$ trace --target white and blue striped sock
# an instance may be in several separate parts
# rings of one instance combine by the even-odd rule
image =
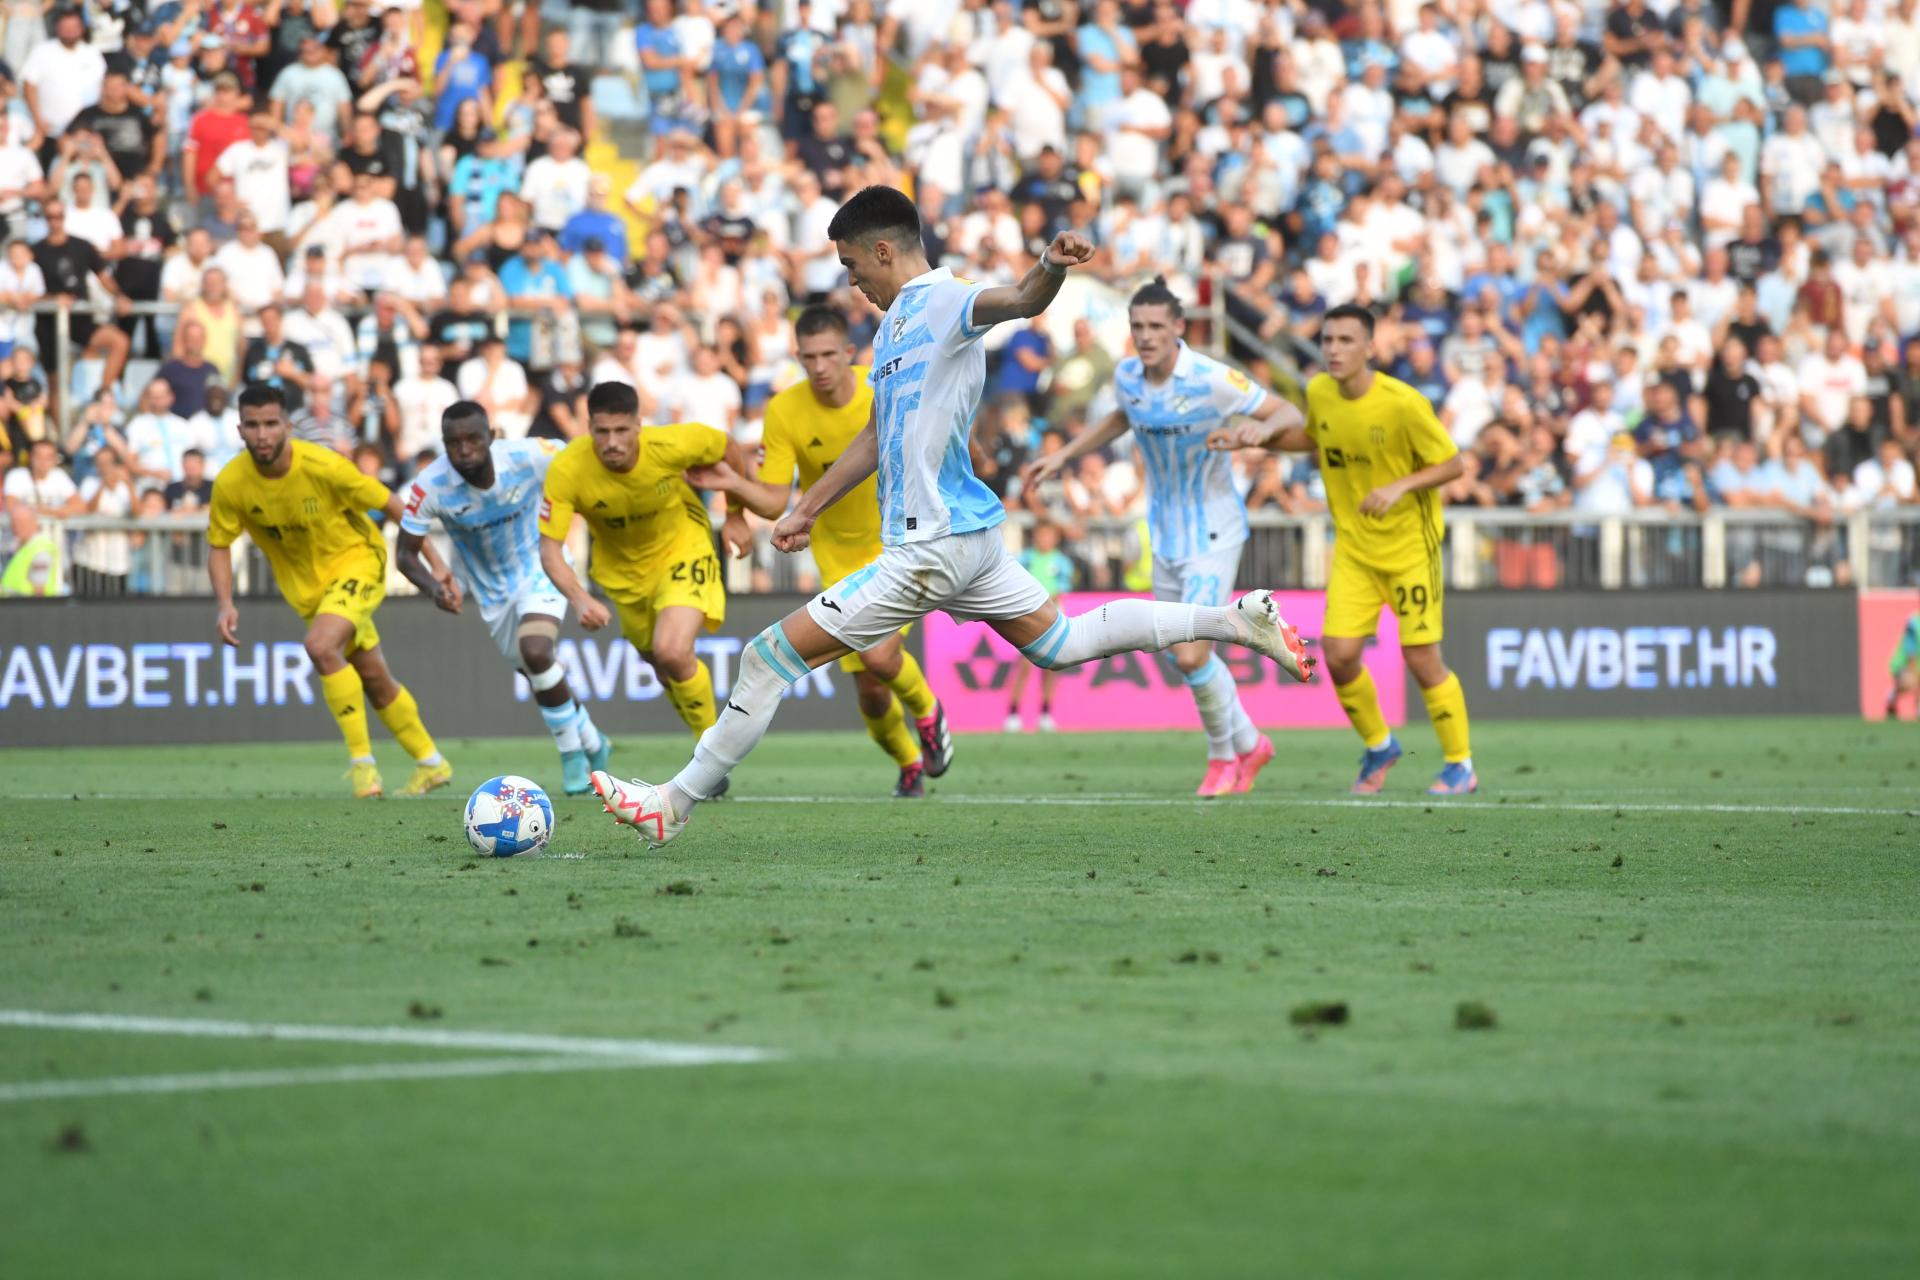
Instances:
[[[579,725],[582,712],[574,700],[570,699],[564,703],[553,707],[539,706],[540,713],[562,754],[580,751],[583,747]]]

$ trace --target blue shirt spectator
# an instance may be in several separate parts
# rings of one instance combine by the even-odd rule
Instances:
[[[492,69],[488,59],[476,49],[454,43],[440,53],[435,66],[436,101],[435,122],[436,130],[443,133],[451,128],[459,105],[469,99],[479,99],[490,86]]]
[[[1776,40],[1785,41],[1792,38],[1814,36],[1826,37],[1830,31],[1827,14],[1802,0],[1784,0],[1774,15],[1774,35]],[[1779,59],[1788,77],[1808,76],[1815,77],[1823,76],[1831,62],[1828,47],[1824,44],[1807,44],[1789,48],[1783,43],[1779,53]]]
[[[1077,32],[1078,54],[1082,64],[1078,104],[1096,122],[1099,111],[1121,99],[1120,68],[1123,60],[1138,49],[1131,32],[1118,22],[1118,6],[1103,2],[1097,12],[1098,17],[1107,21],[1107,30],[1098,21],[1080,27]],[[1105,69],[1096,68],[1096,61],[1105,64]]]
[[[520,254],[509,260],[499,273],[500,284],[510,299],[558,297],[571,300],[573,292],[566,270],[546,257],[548,238],[544,233],[536,231],[529,235],[527,243]],[[506,346],[510,357],[524,364],[532,358],[532,320],[514,317],[509,322]],[[529,249],[536,255],[529,259]]]
[[[669,25],[657,26],[648,21],[637,26],[635,32],[636,49],[642,55],[651,54],[659,58],[678,59],[685,55],[679,34]],[[681,85],[681,70],[676,66],[648,68],[643,61],[643,78],[647,92],[654,96],[678,95]]]
[[[758,46],[743,37],[737,42],[722,41],[716,44],[712,56],[712,68],[722,100],[728,109],[735,112],[751,109],[764,109],[766,99],[765,86],[756,101],[746,102],[745,96],[753,76],[767,72],[766,62]]]
[[[1023,327],[1014,333],[1000,353],[1000,364],[994,390],[996,394],[1013,394],[1030,397],[1037,392],[1040,377],[1052,360],[1051,344],[1044,333],[1034,327]],[[1029,368],[1034,363],[1038,363],[1038,368]]]

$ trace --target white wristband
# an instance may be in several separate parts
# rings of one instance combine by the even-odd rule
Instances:
[[[1056,265],[1044,251],[1039,262],[1044,271],[1051,276],[1063,277],[1067,274],[1068,268],[1065,264]]]

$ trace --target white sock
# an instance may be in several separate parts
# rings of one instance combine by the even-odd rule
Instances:
[[[1233,699],[1231,705],[1231,736],[1232,748],[1236,755],[1244,755],[1253,751],[1259,743],[1259,731],[1244,708],[1236,685],[1233,689]]]
[[[671,781],[668,798],[677,820],[683,820],[697,802],[708,797],[764,736],[787,688],[805,676],[809,669],[775,622],[748,644],[741,658],[736,679],[724,700],[724,708],[713,726],[702,734],[691,760]]]
[[[1130,651],[1159,651],[1176,644],[1202,639],[1238,643],[1241,637],[1232,606],[1218,607],[1160,601],[1127,599],[1108,602],[1092,612],[1069,618],[1063,612],[1040,638],[1020,650],[1039,667],[1057,669],[1071,667],[1093,659]]]
[[[575,725],[581,749],[589,753],[597,751],[604,745],[604,738],[584,706],[576,702],[578,713]]]
[[[1196,703],[1207,741],[1209,760],[1232,760],[1236,754],[1233,742],[1233,711],[1238,704],[1236,687],[1225,665],[1217,656],[1212,656],[1205,665],[1184,676]]]
[[[542,717],[555,741],[557,748],[563,755],[583,750],[579,728],[580,711],[574,700],[570,699],[560,705],[551,707],[542,705],[538,708]]]

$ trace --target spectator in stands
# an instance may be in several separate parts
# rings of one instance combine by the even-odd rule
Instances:
[[[430,343],[420,348],[417,373],[403,377],[394,385],[393,394],[399,421],[393,444],[396,460],[404,470],[411,470],[420,452],[439,448],[441,415],[461,398],[458,391],[443,375],[444,363],[439,346]]]
[[[242,318],[240,309],[229,293],[227,272],[217,265],[211,265],[203,275],[200,295],[182,307],[176,333],[174,359],[178,361],[188,358],[188,330],[197,326],[206,365],[215,377],[229,383],[234,381],[241,353]],[[197,394],[180,395],[184,413],[196,412],[201,397]],[[202,388],[205,380],[196,368],[189,377]],[[176,384],[177,396],[182,389]]]
[[[327,47],[317,33],[300,40],[298,61],[280,71],[268,96],[278,120],[289,121],[302,103],[312,108],[312,128],[330,142],[337,143],[347,135],[354,93],[340,67],[329,60]],[[457,45],[450,45],[446,58]],[[247,128],[242,119],[243,137]]]
[[[527,435],[537,398],[531,391],[524,366],[509,356],[506,341],[489,334],[480,344],[478,354],[459,367],[457,385],[461,398],[476,402],[484,408],[495,431],[504,438],[517,439]]]
[[[290,425],[293,437],[330,448],[344,455],[349,453],[354,437],[352,426],[343,413],[344,402],[333,377],[317,371],[310,380],[305,407],[291,416]]]
[[[330,305],[323,284],[310,278],[304,286],[300,306],[285,315],[284,332],[287,338],[304,349],[313,366],[315,385],[323,377],[329,385],[353,378],[356,344],[353,332],[342,315]]]
[[[558,233],[578,214],[587,208],[592,174],[585,160],[579,156],[580,136],[572,130],[564,128],[554,134],[547,154],[532,161],[527,167],[520,194],[530,204],[534,223],[551,232]]]
[[[183,455],[195,442],[188,423],[176,410],[178,403],[172,384],[165,377],[154,377],[141,393],[137,412],[127,423],[124,434],[128,449],[125,464],[140,487],[162,487],[184,478]]]
[[[206,456],[200,448],[190,447],[181,454],[181,478],[169,482],[163,491],[166,508],[170,513],[195,512],[205,509],[211,501],[212,482],[206,473]]]
[[[203,454],[215,472],[240,452],[243,446],[238,430],[239,416],[226,386],[215,381],[207,386],[205,408],[189,420],[189,429],[196,448]]]
[[[176,347],[174,355],[161,366],[159,377],[172,391],[171,405],[180,415],[193,416],[205,407],[206,386],[224,375],[218,365],[208,358],[208,330],[202,322],[184,312],[175,336]],[[230,356],[229,373],[237,363],[237,356]],[[208,271],[208,279],[216,279],[216,271]],[[234,334],[225,336],[237,338],[237,325]]]
[[[238,77],[231,73],[224,73],[215,79],[212,99],[192,119],[181,146],[181,181],[188,202],[198,202],[210,188],[220,160],[228,148],[250,138],[251,130]],[[286,119],[284,110],[276,118]]]

